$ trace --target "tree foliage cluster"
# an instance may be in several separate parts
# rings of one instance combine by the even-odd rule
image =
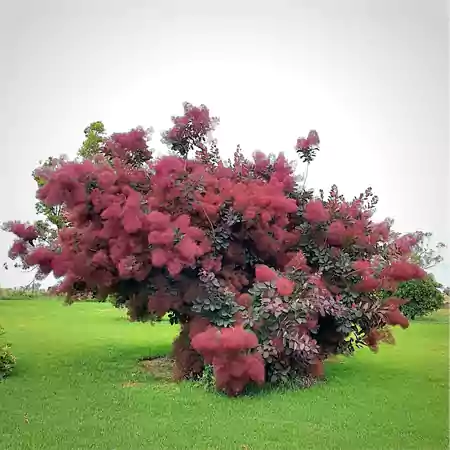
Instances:
[[[10,344],[4,340],[4,336],[5,332],[0,324],[0,381],[9,376],[10,376],[13,371],[16,364],[16,358],[12,352]]]
[[[412,320],[428,315],[444,307],[445,299],[445,290],[441,284],[437,281],[430,272],[425,278],[406,281],[400,284],[395,292],[382,290],[379,292],[380,298],[387,298],[393,295],[408,301],[399,308],[405,316]],[[416,242],[412,249],[411,259],[423,269],[427,271],[444,261],[441,252],[447,246],[443,243],[439,242],[434,246],[431,244],[432,232],[415,232]]]
[[[436,281],[432,275],[429,275],[421,280],[411,280],[401,283],[398,287],[395,293],[383,291],[379,292],[382,298],[387,298],[394,295],[407,301],[400,308],[401,312],[408,318],[412,320],[426,316],[444,307],[445,298],[444,293],[441,291],[442,285]]]
[[[94,292],[100,297],[115,296],[117,306],[125,306],[132,320],[154,320],[168,313],[172,323],[180,323],[180,333],[172,346],[176,362],[175,376],[180,379],[201,377],[205,365],[212,367],[217,389],[235,396],[252,384],[313,381],[324,374],[323,362],[330,355],[351,353],[361,345],[376,350],[380,341],[393,342],[390,326],[408,327],[408,321],[399,308],[405,301],[395,297],[380,300],[376,293],[382,289],[393,293],[401,282],[424,278],[427,273],[410,259],[418,236],[393,234],[390,221],[377,222],[373,220],[377,199],[370,188],[352,200],[345,199],[334,184],[328,193],[306,189],[295,174],[295,166],[283,154],[271,155],[256,151],[250,160],[238,148],[230,161],[221,159],[216,143],[209,138],[219,122],[205,106],[196,107],[186,102],[183,115],[172,118],[173,126],[162,136],[171,153],[156,159],[149,147],[150,132],[140,128],[103,138],[92,157],[74,161],[62,160],[42,167],[35,173],[41,181],[36,197],[47,208],[61,208],[65,221],[52,239],[41,239],[41,230],[32,225],[10,222],[4,227],[17,236],[9,254],[27,267],[37,267],[42,277],[50,273],[61,280],[58,289],[72,298],[84,292]],[[300,162],[311,164],[320,148],[318,134],[312,130],[307,137],[298,138],[295,146]]]

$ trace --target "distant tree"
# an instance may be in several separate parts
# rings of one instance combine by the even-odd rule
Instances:
[[[78,152],[79,156],[85,159],[90,159],[94,156],[100,152],[102,145],[105,141],[106,137],[106,133],[104,124],[100,121],[96,121],[91,123],[84,131],[85,137],[83,143]]]
[[[47,206],[41,201],[37,201],[35,205],[36,212],[46,218],[38,221],[40,227],[44,234],[52,236],[54,234],[52,230],[63,228],[66,224],[63,214],[63,209],[62,205],[52,206]],[[65,157],[58,158],[50,157],[36,169],[34,170],[32,175],[38,186],[39,189],[45,185],[47,178],[46,174],[60,167],[65,162]]]
[[[440,289],[443,286],[435,280],[434,276],[430,274],[425,279],[411,280],[401,283],[393,295],[396,297],[406,300],[408,302],[400,306],[400,311],[409,319],[414,320],[419,317],[427,316],[433,312],[443,308],[445,298]],[[383,297],[388,298],[392,296],[392,292],[384,292]]]
[[[428,274],[426,278],[420,279],[408,280],[400,284],[395,291],[389,290],[380,292],[381,298],[397,297],[405,300],[408,302],[400,306],[401,312],[407,317],[412,320],[429,314],[442,308],[445,300],[442,290],[442,285],[436,281],[432,274]],[[445,243],[439,242],[433,247],[430,242],[432,237],[432,232],[418,232],[414,233],[416,241],[413,247],[410,255],[410,259],[424,270],[428,271],[443,261],[443,257],[440,253],[442,249],[446,248]]]

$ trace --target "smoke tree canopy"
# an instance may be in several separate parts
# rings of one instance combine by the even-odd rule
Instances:
[[[5,227],[17,236],[9,257],[21,259],[26,267],[37,266],[42,276],[51,273],[62,281],[57,289],[71,297],[85,291],[95,291],[100,296],[115,295],[117,306],[126,305],[131,320],[152,320],[168,313],[172,323],[180,323],[180,333],[173,346],[177,378],[197,378],[207,364],[212,366],[217,388],[231,395],[238,395],[250,384],[312,381],[323,374],[323,361],[331,354],[351,354],[357,347],[367,346],[376,351],[380,341],[393,342],[389,326],[408,327],[408,321],[398,309],[404,301],[393,297],[379,302],[375,293],[380,289],[394,291],[399,282],[425,277],[425,271],[411,261],[411,252],[418,239],[415,235],[392,235],[391,221],[375,222],[373,216],[377,200],[370,188],[352,200],[346,200],[333,185],[327,195],[307,189],[295,176],[293,166],[282,153],[276,156],[256,152],[247,160],[238,147],[231,161],[222,160],[215,142],[209,138],[218,123],[205,106],[195,107],[186,102],[183,115],[172,118],[173,126],[162,136],[170,151],[167,156],[155,158],[149,147],[150,132],[141,128],[114,134],[103,140],[95,157],[79,161],[62,161],[59,165],[42,167],[38,175],[45,181],[37,192],[37,199],[50,208],[63,207],[67,221],[51,242],[39,242],[39,230],[32,225],[11,222]],[[300,160],[309,166],[319,150],[319,136],[312,130],[307,137],[297,139],[295,147]]]
[[[47,243],[56,240],[58,230],[67,226],[67,218],[64,212],[63,204],[53,205],[49,205],[38,199],[35,204],[36,213],[42,217],[33,224],[38,233],[38,238],[40,242],[44,241]],[[77,153],[77,159],[91,159],[101,152],[102,146],[106,137],[104,124],[100,121],[93,122],[83,130],[85,138]],[[32,176],[37,184],[38,188],[42,188],[47,181],[47,177],[41,175],[55,170],[67,161],[67,157],[64,155],[57,157],[48,157],[45,161],[41,161],[39,167],[33,171]],[[25,268],[17,259],[14,266]],[[8,230],[11,224],[7,223],[2,228]],[[37,272],[37,279],[41,278],[44,274]],[[8,263],[3,263],[4,268],[8,271]],[[36,276],[28,286],[36,283]],[[31,272],[34,268],[32,267],[27,267]]]

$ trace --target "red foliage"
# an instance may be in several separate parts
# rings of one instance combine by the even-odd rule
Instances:
[[[363,276],[369,276],[373,273],[373,269],[371,261],[365,260],[355,260],[357,261],[353,262],[352,267],[355,271]]]
[[[174,142],[181,142],[186,139],[191,138],[192,135],[200,135],[205,134],[213,128],[210,116],[209,111],[203,104],[201,107],[195,107],[186,103],[185,108],[185,115],[173,118],[174,126],[167,132],[166,136],[167,140]]]
[[[407,318],[403,315],[399,309],[399,307],[408,301],[403,299],[392,297],[387,299],[384,303],[384,309],[388,325],[398,325],[405,329],[409,327],[409,322]]]
[[[297,251],[293,256],[286,265],[284,269],[290,270],[288,269],[300,270],[306,272],[310,271],[309,270],[309,269],[306,258],[302,251]]]
[[[238,295],[236,299],[238,305],[248,308],[251,306],[253,300],[251,296],[249,294],[245,293],[244,294]]]
[[[393,251],[401,255],[409,255],[415,245],[418,241],[417,235],[409,234],[408,235],[400,236],[390,245]]]
[[[341,246],[345,244],[348,239],[352,237],[351,231],[347,228],[342,220],[337,220],[334,222],[332,222],[328,228],[327,239],[330,245],[337,246]]]
[[[29,266],[35,266],[35,265],[39,266],[42,272],[46,273],[50,273],[53,268],[53,263],[55,259],[55,254],[49,249],[44,247],[40,247],[35,249],[29,253],[26,257],[26,261]]]
[[[396,260],[398,261],[393,261],[390,265],[383,269],[382,274],[385,277],[399,282],[406,281],[413,279],[422,279],[426,277],[426,272],[421,268],[415,264],[405,260]]]
[[[392,344],[395,343],[394,337],[392,335],[388,330],[384,329],[379,330],[373,327],[367,335],[366,339],[366,343],[370,349],[374,352],[378,352],[379,348],[379,342],[384,342]]]
[[[362,292],[366,293],[374,291],[380,288],[380,280],[370,276],[364,276],[361,281],[360,281],[354,285],[354,289],[358,292]]]
[[[276,282],[276,288],[279,294],[283,296],[288,296],[292,294],[294,290],[295,286],[294,282],[286,278],[282,277],[280,277]]]
[[[268,266],[264,265],[256,265],[255,268],[255,277],[257,281],[264,282],[269,282],[273,281],[277,278],[277,274],[271,269]]]
[[[258,344],[258,340],[255,334],[245,330],[242,326],[237,326],[230,328],[225,328],[221,330],[214,327],[210,327],[205,331],[196,335],[192,340],[192,347],[204,356],[205,362],[213,365],[217,388],[232,396],[239,394],[250,381],[260,384],[264,383],[265,372],[263,359],[259,353],[251,353],[250,350],[256,348]]]
[[[319,145],[320,142],[319,137],[316,131],[311,129],[307,137],[307,138],[302,137],[297,139],[297,142],[295,147],[297,151],[302,153],[306,153],[309,151],[311,151],[311,147],[315,147]]]
[[[38,233],[36,229],[33,225],[27,225],[22,223],[16,222],[9,222],[4,225],[5,229],[15,234],[19,238],[24,241],[28,242],[32,242],[34,240],[38,238]]]
[[[26,254],[28,250],[26,243],[24,240],[15,240],[8,253],[8,256],[12,259],[16,259],[17,257],[26,255]]]
[[[323,202],[319,200],[312,200],[306,205],[304,213],[304,218],[308,221],[312,223],[317,223],[326,222],[330,219],[330,215],[328,210],[324,206]]]
[[[124,161],[132,162],[136,155],[139,155],[141,161],[145,161],[151,159],[151,152],[147,146],[147,141],[149,133],[141,128],[137,128],[125,133],[114,133],[106,142],[103,149],[105,155],[114,158],[119,158]]]
[[[147,320],[170,312],[172,321],[181,323],[181,332],[174,344],[177,379],[201,375],[205,361],[213,366],[218,388],[233,396],[241,392],[249,382],[262,383],[266,372],[273,376],[289,372],[289,376],[323,375],[323,361],[330,353],[350,351],[347,337],[351,332],[350,324],[358,326],[370,347],[376,345],[386,325],[408,326],[392,298],[380,308],[372,292],[406,280],[423,277],[425,272],[410,261],[409,255],[417,240],[415,235],[393,236],[388,222],[375,223],[372,219],[375,201],[370,188],[351,202],[345,200],[334,185],[327,199],[315,196],[295,180],[294,167],[282,154],[272,158],[256,151],[252,160],[245,159],[238,147],[231,163],[221,160],[211,134],[218,122],[205,106],[195,107],[186,103],[183,116],[172,117],[173,125],[163,136],[173,155],[155,158],[148,147],[150,133],[139,128],[109,136],[96,159],[70,162],[60,160],[35,172],[44,182],[36,197],[48,206],[63,206],[67,221],[54,242],[43,242],[35,226],[10,222],[3,227],[17,236],[9,254],[11,258],[20,258],[25,266],[38,266],[42,275],[51,273],[62,280],[58,290],[72,296],[86,291],[117,296],[117,306],[126,305],[132,320]],[[296,149],[302,162],[310,164],[318,150],[319,138],[314,130],[305,138],[298,138]]]

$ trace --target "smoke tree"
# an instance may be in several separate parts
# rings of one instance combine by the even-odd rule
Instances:
[[[31,225],[10,222],[6,228],[18,236],[10,251],[10,258],[20,258],[27,267],[37,266],[43,276],[52,272],[60,280],[59,291],[72,298],[81,292],[94,291],[101,297],[114,294],[117,306],[126,306],[131,320],[153,320],[168,313],[172,323],[180,323],[180,333],[172,346],[176,362],[175,377],[180,379],[200,377],[206,364],[212,366],[217,388],[229,395],[238,395],[249,385],[293,381],[306,383],[324,375],[323,361],[331,354],[351,354],[357,347],[368,346],[375,351],[380,341],[393,342],[389,326],[408,327],[408,321],[398,310],[404,301],[393,297],[379,302],[375,293],[381,289],[393,291],[399,282],[423,277],[426,273],[411,261],[411,249],[418,241],[414,235],[392,236],[390,221],[373,222],[377,199],[370,188],[352,200],[346,200],[333,185],[328,194],[307,189],[295,176],[293,166],[282,153],[276,156],[255,152],[251,160],[246,159],[238,147],[232,160],[222,161],[215,141],[209,138],[218,123],[205,106],[195,107],[186,102],[183,115],[172,118],[173,126],[162,136],[170,151],[167,156],[155,159],[149,147],[150,132],[140,128],[112,135],[104,140],[97,155],[91,160],[65,161],[55,168],[42,168],[39,175],[46,181],[37,191],[37,198],[49,207],[63,207],[68,222],[50,243],[39,242],[39,231]],[[298,138],[295,147],[301,161],[309,166],[319,150],[319,138],[314,130],[305,138]]]
[[[39,244],[42,244],[43,241],[48,244],[56,240],[58,231],[68,225],[66,214],[64,212],[63,204],[53,205],[49,205],[38,199],[35,204],[35,208],[36,212],[41,218],[34,223],[34,227],[38,234]],[[92,159],[100,152],[105,138],[105,126],[100,120],[92,123],[84,129],[84,134],[85,138],[77,153],[77,159]],[[67,156],[63,155],[59,157],[49,157],[44,161],[33,171],[32,176],[36,183],[38,188],[42,188],[47,181],[49,172],[57,170],[63,163],[67,161]],[[29,267],[16,260],[14,266],[17,268],[33,271],[36,267]],[[35,285],[36,283],[44,274],[38,272],[33,279],[27,286]],[[2,228],[8,232],[13,224],[13,223],[8,221]],[[8,270],[8,264],[4,262],[3,267]]]

